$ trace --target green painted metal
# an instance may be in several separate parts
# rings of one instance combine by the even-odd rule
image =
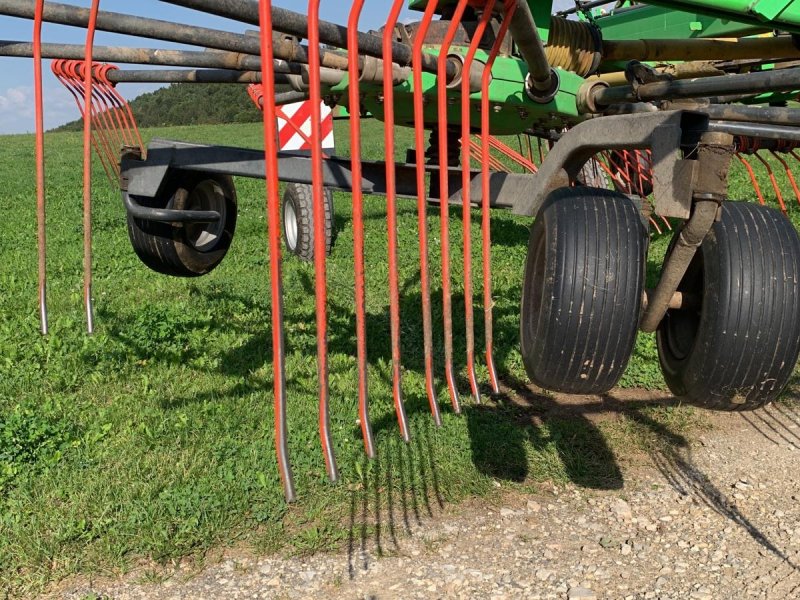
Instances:
[[[757,26],[765,26],[769,29],[780,29],[800,33],[800,0],[648,0],[649,3],[674,10],[697,11],[704,14],[721,18],[732,18],[742,22]]]
[[[524,91],[524,82],[527,71],[524,61],[516,58],[497,57],[492,73],[493,77],[489,92],[489,99],[491,108],[490,127],[493,135],[512,135],[534,128],[543,129],[560,128],[567,124],[574,124],[585,118],[578,113],[576,98],[584,79],[573,73],[559,70],[562,89],[550,103],[540,104],[530,99]],[[395,121],[399,126],[414,126],[413,101],[413,84],[410,78],[394,88]],[[425,97],[425,123],[429,128],[438,126],[436,75],[423,73],[423,93]],[[363,107],[381,121],[384,115],[382,86],[361,83]],[[448,121],[456,127],[461,121],[460,92],[460,88],[448,91],[449,104]],[[471,95],[472,103],[471,122],[477,132],[480,122],[481,93]],[[333,94],[339,95],[341,103],[347,104],[347,86],[344,82],[330,90]],[[478,52],[475,60],[484,61],[489,57],[484,53]],[[466,48],[453,48],[452,52],[466,53]],[[429,53],[436,55],[435,50]]]
[[[616,11],[608,15],[596,18],[595,22],[602,30],[604,39],[673,39],[723,37],[740,37],[767,32],[771,29],[762,25],[732,20],[694,11],[683,11],[661,6],[638,6]]]

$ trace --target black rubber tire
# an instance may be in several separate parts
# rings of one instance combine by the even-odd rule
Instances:
[[[313,192],[310,184],[289,183],[286,187],[283,198],[283,213],[282,217],[285,243],[288,251],[305,261],[313,262],[314,258]],[[328,188],[324,188],[325,222],[325,241],[326,255],[330,255],[333,247],[333,218],[334,212],[332,191]]]
[[[128,215],[127,220],[129,237],[134,250],[142,262],[151,269],[162,274],[179,277],[197,277],[207,274],[220,264],[228,252],[235,232],[237,217],[237,197],[232,178],[228,176],[176,171],[169,173],[157,198],[135,198],[142,205],[161,208],[186,209],[223,209],[223,221],[219,224],[176,224],[135,219]],[[214,195],[219,206],[200,205],[201,190]],[[214,228],[213,235],[203,233]]]
[[[546,200],[539,212],[531,232],[525,269],[521,313],[521,352],[526,370],[533,383],[545,389],[561,392],[588,394],[602,393],[614,387],[626,368],[636,339],[645,276],[647,236],[639,211],[628,197],[614,191],[585,187],[556,189]]]
[[[744,202],[728,202],[723,205],[721,220],[714,225],[692,262],[678,290],[701,298],[701,306],[692,310],[669,310],[657,330],[657,345],[662,372],[670,389],[675,395],[709,408],[732,410],[755,409],[775,399],[785,387],[795,367],[800,351],[800,238],[789,220],[775,209]]]

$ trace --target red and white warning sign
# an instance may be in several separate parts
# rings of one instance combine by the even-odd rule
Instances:
[[[311,116],[313,106],[311,100],[277,107],[278,123],[279,151],[311,151],[311,146],[310,134],[312,129]],[[321,107],[322,124],[321,131],[323,150],[332,151],[335,145],[333,123],[333,112],[331,108],[323,103]]]

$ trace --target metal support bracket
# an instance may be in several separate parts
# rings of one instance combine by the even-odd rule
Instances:
[[[567,186],[576,179],[587,161],[601,150],[651,149],[653,160],[653,182],[656,201],[656,213],[668,217],[688,218],[691,206],[696,161],[679,159],[679,149],[696,145],[699,135],[708,129],[708,115],[681,110],[600,117],[582,122],[564,134],[545,159],[530,186],[530,191],[514,203],[513,212],[520,215],[534,216],[549,194],[556,189]]]

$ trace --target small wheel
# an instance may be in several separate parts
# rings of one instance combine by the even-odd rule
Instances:
[[[524,276],[521,318],[521,351],[527,373],[534,383],[546,389],[571,393],[602,393],[613,387],[623,374],[631,354],[637,333],[645,275],[647,236],[640,214],[632,201],[618,192],[586,187],[576,187],[555,190],[541,207],[531,232]]]
[[[219,221],[208,223],[189,223],[177,224],[136,219],[128,215],[128,231],[132,246],[143,263],[156,272],[177,277],[194,277],[207,274],[219,265],[229,250],[235,230],[237,217],[237,197],[232,178],[228,176],[186,172],[171,172],[168,176],[163,189],[155,199],[136,198],[137,202],[146,206],[184,210],[218,211],[222,217]]]
[[[736,410],[757,408],[775,399],[785,387],[795,367],[800,351],[800,320],[797,316],[800,305],[800,238],[791,223],[777,210],[749,203],[729,202],[723,205],[721,220],[715,223],[689,267],[677,289],[702,301],[694,308],[669,310],[657,330],[657,345],[662,372],[671,391],[678,396],[710,408]]]
[[[313,193],[311,184],[288,183],[283,198],[283,223],[285,244],[288,250],[303,260],[312,262],[314,259]],[[333,244],[333,194],[329,188],[324,188],[325,222],[325,242],[326,254],[330,255]]]

